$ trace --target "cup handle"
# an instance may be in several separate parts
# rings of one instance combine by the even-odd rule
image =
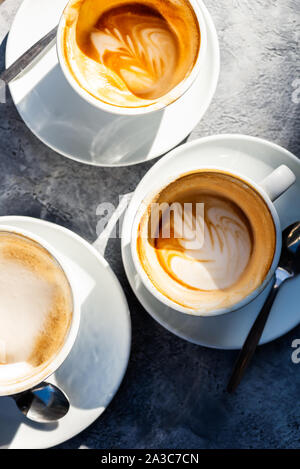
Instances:
[[[276,169],[269,175],[259,183],[260,187],[266,192],[272,202],[273,202],[281,195],[291,186],[295,183],[296,177],[294,173],[285,165],[281,165]]]

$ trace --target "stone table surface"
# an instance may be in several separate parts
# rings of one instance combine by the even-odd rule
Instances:
[[[59,447],[64,448],[189,448],[300,448],[300,407],[298,401],[300,381],[300,366],[291,363],[292,340],[300,337],[300,327],[272,343],[259,348],[238,392],[233,397],[226,394],[225,385],[236,356],[235,352],[208,349],[185,342],[163,329],[141,307],[130,289],[121,261],[120,240],[109,241],[106,257],[124,288],[131,310],[133,329],[132,351],[128,370],[120,389],[105,413],[92,426],[76,437]],[[280,144],[300,157],[300,121],[299,0],[229,0],[218,2],[206,0],[206,4],[214,20],[219,36],[221,52],[221,73],[216,95],[207,113],[191,134],[189,140],[217,133],[242,133],[262,137]],[[0,104],[0,215],[26,215],[44,219],[63,225],[92,242],[96,237],[96,206],[103,201],[117,203],[119,193],[131,192],[155,161],[133,167],[114,169],[89,167],[66,159],[44,146],[25,126],[8,95],[7,104]],[[20,0],[0,0],[0,71],[4,68],[6,36]]]

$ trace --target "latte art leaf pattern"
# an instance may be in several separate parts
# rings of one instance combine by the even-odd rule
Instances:
[[[178,46],[176,36],[169,26],[166,20],[154,10],[147,7],[142,7],[133,13],[128,7],[117,7],[102,16],[90,35],[90,40],[96,52],[96,58],[104,65],[121,77],[131,92],[142,98],[153,99],[165,94],[172,86],[172,76],[177,64],[177,52]]]
[[[237,213],[231,203],[212,197],[205,197],[205,213],[204,220],[197,219],[193,213],[193,220],[185,212],[183,235],[187,233],[188,237],[177,238],[178,229],[174,225],[170,231],[175,235],[169,239],[159,239],[157,243],[157,253],[160,263],[172,278],[189,288],[205,291],[224,289],[230,287],[240,278],[250,259],[252,242],[250,229],[242,214]],[[178,217],[170,218],[172,224]],[[204,224],[204,239],[201,231]],[[193,230],[195,236],[190,236]]]

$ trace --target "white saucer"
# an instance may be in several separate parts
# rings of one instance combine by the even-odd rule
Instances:
[[[54,150],[72,159],[97,166],[119,166],[130,165],[150,160],[167,152],[185,139],[205,113],[213,97],[218,80],[220,64],[218,39],[211,17],[200,0],[206,18],[208,37],[207,50],[202,72],[188,92],[179,100],[163,111],[159,111],[145,116],[130,117],[113,115],[96,109],[79,97],[66,81],[58,63],[55,46],[53,47],[27,71],[9,86],[15,104],[25,123],[38,138]],[[9,34],[6,51],[6,61],[7,67],[33,44],[56,25],[67,2],[66,0],[24,0],[15,18]]]
[[[260,181],[275,168],[284,163],[293,170],[297,178],[297,183],[275,202],[283,228],[300,219],[300,161],[291,153],[276,145],[260,139],[238,135],[221,135],[201,139],[179,147],[156,163],[145,176],[137,188],[134,194],[125,216],[122,235],[122,256],[128,279],[138,299],[151,316],[163,326],[178,336],[191,342],[209,347],[223,349],[239,349],[243,344],[248,332],[268,293],[270,286],[255,300],[247,306],[237,311],[220,316],[206,318],[189,316],[168,308],[150,294],[141,282],[133,264],[130,247],[131,229],[136,211],[140,203],[148,192],[153,186],[153,181],[159,186],[166,178],[170,178],[178,172],[186,172],[197,168],[199,164],[217,165],[227,170],[236,170],[256,181]],[[298,325],[300,321],[299,303],[300,275],[283,286],[274,305],[260,343],[266,343],[279,337]]]
[[[0,397],[0,448],[48,448],[66,441],[81,432],[98,418],[109,404],[119,387],[127,367],[130,352],[131,336],[131,325],[130,316],[125,296],[117,279],[107,263],[90,244],[69,230],[48,222],[26,217],[0,217],[0,226],[6,224],[25,229],[42,237],[55,248],[62,260],[70,265],[82,302],[81,309],[82,313],[79,334],[70,355],[58,371],[48,381],[58,384],[68,395],[71,405],[69,413],[57,424],[44,425],[31,423],[21,415],[11,398]]]

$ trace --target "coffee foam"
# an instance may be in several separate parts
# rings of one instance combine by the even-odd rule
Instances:
[[[156,236],[151,235],[149,228],[152,223],[151,203],[143,216],[140,224],[137,248],[140,261],[146,273],[156,288],[165,296],[182,306],[199,311],[206,312],[217,309],[230,307],[247,296],[263,282],[272,264],[275,249],[276,235],[273,219],[267,205],[255,190],[242,181],[226,173],[206,170],[189,173],[174,181],[151,201],[157,204],[168,204],[179,203],[183,208],[185,203],[192,207],[190,213],[182,210],[185,215],[183,222],[184,229],[178,238],[176,234],[177,214],[171,213],[171,217],[165,217],[170,227],[171,236],[166,239],[162,235],[164,227],[162,215]],[[190,234],[190,226],[199,227],[203,230],[204,238],[199,235],[199,229]],[[199,215],[195,208],[198,203],[204,204],[204,212]]]
[[[73,305],[70,287],[65,275],[61,268],[48,252],[35,242],[20,235],[10,233],[0,232],[0,385],[19,381],[39,371],[57,354],[63,344],[71,322]]]
[[[185,0],[147,0],[139,2],[130,2],[126,0],[80,0],[69,3],[65,11],[65,28],[63,41],[64,55],[70,71],[81,87],[96,98],[113,105],[124,107],[141,107],[150,105],[156,102],[174,88],[190,74],[196,61],[200,45],[200,32],[196,17],[189,3]]]

